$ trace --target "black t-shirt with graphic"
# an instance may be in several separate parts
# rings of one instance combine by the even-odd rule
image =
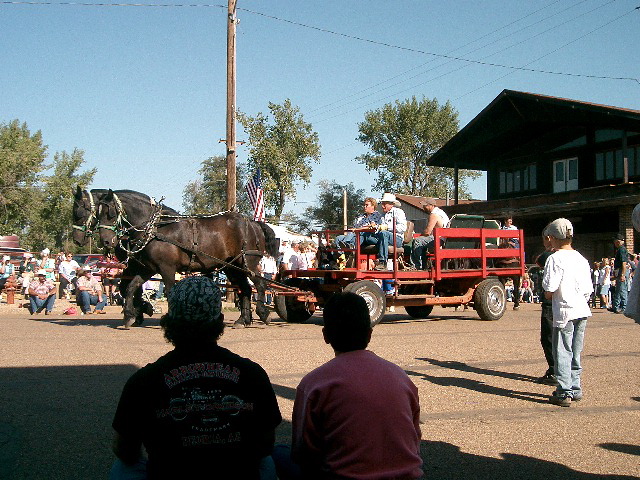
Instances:
[[[141,440],[149,456],[148,479],[179,478],[258,478],[258,460],[270,454],[273,446],[272,432],[282,419],[274,392],[266,372],[258,364],[216,345],[199,351],[173,350],[135,373],[125,385],[112,426],[119,434],[128,438]]]

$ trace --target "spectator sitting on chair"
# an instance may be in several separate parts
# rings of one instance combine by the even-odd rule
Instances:
[[[36,279],[29,284],[28,294],[29,292],[30,308],[31,315],[39,313],[45,308],[45,315],[49,315],[53,308],[56,296],[55,293],[55,286],[54,282],[46,278],[47,273],[43,268],[37,271]]]
[[[39,269],[44,269],[46,272],[46,278],[54,283],[56,279],[55,276],[55,260],[48,255],[50,255],[50,251],[47,247],[41,251],[41,258],[38,262]]]
[[[421,201],[420,204],[425,212],[429,214],[427,224],[420,237],[415,238],[413,242],[412,256],[411,256],[414,266],[419,269],[425,268],[423,262],[425,253],[433,248],[434,240],[433,231],[436,227],[440,228],[447,227],[450,221],[449,217],[441,208],[437,207],[435,198],[428,197]]]
[[[91,270],[81,270],[78,271],[78,278],[76,286],[76,298],[82,314],[90,314],[94,313],[101,314],[105,314],[104,308],[106,304],[105,296],[102,291],[102,287],[96,278],[93,277]],[[95,309],[93,313],[91,310],[91,306],[95,304]]]
[[[2,257],[2,263],[0,266],[0,292],[3,289],[5,284],[10,276],[14,274],[15,269],[13,265],[10,260],[10,256],[6,255]]]
[[[298,478],[307,479],[414,479],[422,477],[422,460],[419,453],[421,435],[419,422],[420,412],[418,390],[403,369],[366,349],[372,336],[368,306],[364,299],[355,293],[334,293],[326,303],[323,311],[324,325],[322,330],[324,341],[334,349],[335,358],[307,374],[297,387],[292,416],[292,444],[290,457],[287,447],[278,447],[274,453],[278,475],[283,480]]]
[[[60,263],[58,267],[59,279],[59,291],[58,295],[60,299],[64,297],[70,298],[67,294],[67,289],[68,285],[72,285],[77,275],[77,271],[80,267],[78,263],[73,259],[73,255],[68,252],[64,255],[64,259]]]

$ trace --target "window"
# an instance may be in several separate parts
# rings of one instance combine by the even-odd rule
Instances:
[[[624,168],[623,153],[622,149],[617,149],[608,151],[596,153],[595,175],[596,181],[602,181],[618,179],[622,179],[624,175]],[[640,176],[640,146],[631,146],[627,148],[628,172],[628,176]]]
[[[499,171],[499,190],[500,194],[534,190],[536,189],[536,164],[532,164],[518,169],[508,170],[503,170]]]

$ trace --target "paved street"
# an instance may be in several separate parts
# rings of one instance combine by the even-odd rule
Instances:
[[[584,358],[584,401],[565,409],[546,403],[552,388],[532,382],[546,370],[539,342],[540,306],[525,303],[519,312],[509,311],[499,322],[481,322],[473,310],[457,312],[436,306],[430,320],[413,320],[400,309],[375,328],[370,348],[381,356],[400,365],[411,376],[420,393],[425,470],[429,479],[503,479],[552,478],[573,479],[640,478],[640,325],[622,315],[596,310],[587,328]],[[24,311],[1,304],[0,309],[0,386],[0,479],[105,479],[113,457],[110,451],[111,421],[123,383],[133,371],[169,350],[156,319],[149,319],[144,328],[122,330],[118,307],[110,307],[106,316],[68,317],[61,315],[31,317]],[[304,374],[332,357],[331,349],[322,342],[319,314],[300,326],[275,321],[268,328],[261,324],[241,330],[226,329],[220,344],[261,364],[270,375],[285,420],[278,431],[278,442],[288,442],[293,399],[296,385]],[[236,312],[225,312],[229,324],[238,317]]]

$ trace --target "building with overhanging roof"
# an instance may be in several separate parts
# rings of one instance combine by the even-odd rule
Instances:
[[[487,201],[455,205],[446,208],[447,213],[481,214],[493,219],[513,214],[515,225],[525,230],[527,261],[532,261],[535,254],[542,250],[541,231],[548,222],[559,217],[571,219],[576,231],[576,247],[590,260],[612,255],[612,236],[619,232],[626,235],[628,251],[638,252],[640,248],[640,235],[635,235],[631,222],[631,211],[640,201],[640,111],[536,94],[505,90],[431,157],[431,165],[487,171]]]

